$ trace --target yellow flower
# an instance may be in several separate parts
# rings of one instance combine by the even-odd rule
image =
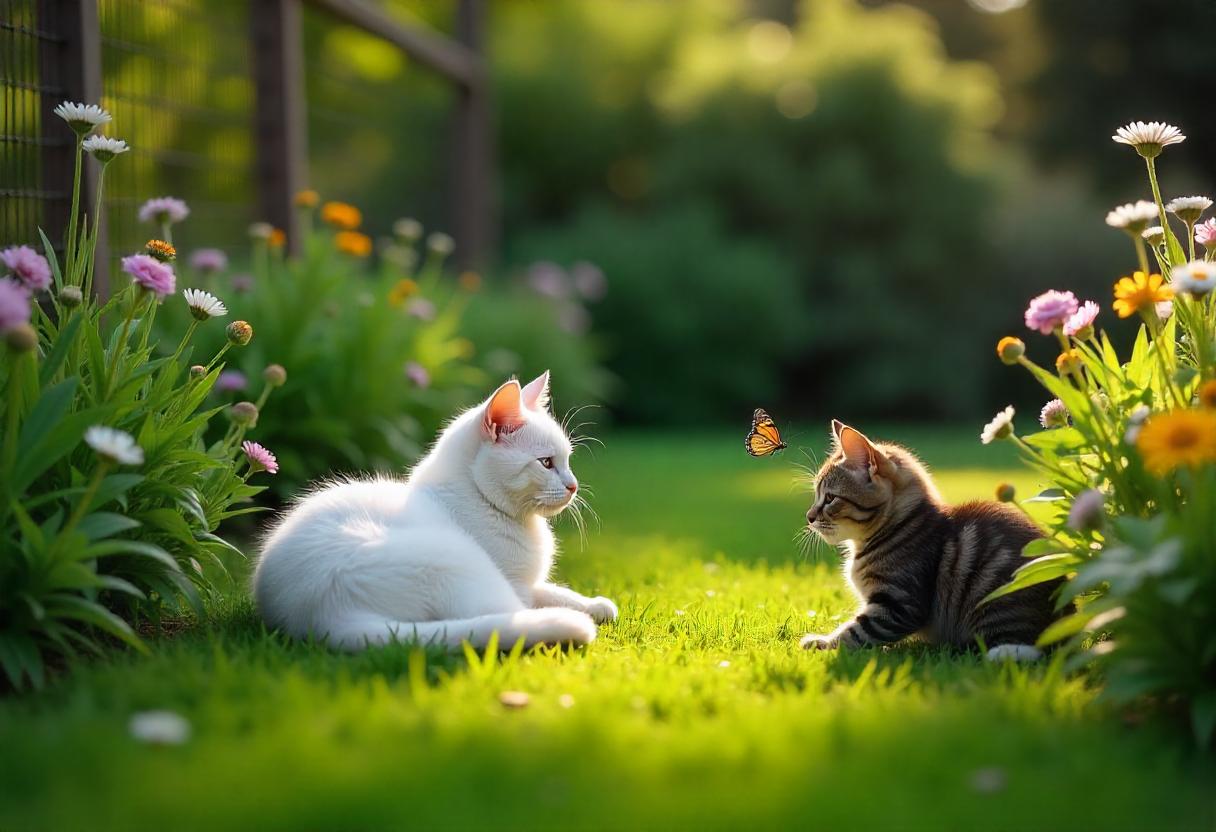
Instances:
[[[474,271],[466,271],[459,274],[458,283],[462,290],[472,293],[478,291],[482,284],[482,279],[480,274]]]
[[[1171,300],[1174,294],[1172,288],[1164,284],[1162,276],[1158,274],[1145,275],[1145,272],[1137,271],[1130,277],[1124,277],[1117,282],[1114,288],[1116,300],[1113,306],[1120,318],[1128,318],[1140,311],[1155,312],[1154,307],[1156,303]]]
[[[1025,345],[1023,341],[1015,337],[1008,336],[1003,338],[998,342],[996,350],[999,357],[1003,363],[1010,365],[1017,364],[1025,352]]]
[[[145,247],[145,251],[154,258],[162,262],[173,262],[176,258],[176,250],[174,246],[165,241],[157,239],[147,240]]]
[[[415,280],[408,278],[403,278],[396,283],[389,292],[388,297],[390,305],[397,307],[401,306],[407,299],[417,293],[419,286]]]
[[[1216,412],[1204,410],[1180,410],[1150,418],[1140,431],[1136,441],[1137,448],[1148,471],[1161,476],[1179,467],[1191,467],[1210,462],[1216,462]]]
[[[373,245],[371,237],[356,231],[340,231],[335,236],[335,245],[338,250],[346,254],[358,257],[366,257],[371,253]]]
[[[1079,372],[1083,365],[1081,354],[1075,349],[1070,349],[1060,353],[1056,360],[1056,368],[1060,373]]]
[[[1209,380],[1199,387],[1198,394],[1199,401],[1204,407],[1216,409],[1216,380]]]
[[[327,202],[322,206],[321,217],[324,222],[340,229],[351,230],[357,229],[361,225],[362,215],[358,208],[342,202]]]
[[[286,234],[282,229],[274,228],[271,233],[268,239],[268,245],[272,248],[281,248],[286,242]]]
[[[296,206],[304,208],[315,208],[318,204],[320,200],[320,196],[318,192],[310,189],[299,191],[295,196],[294,201]]]

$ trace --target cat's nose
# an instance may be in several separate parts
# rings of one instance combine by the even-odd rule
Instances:
[[[577,490],[578,486],[577,482],[566,483],[566,489],[570,494],[574,494]]]
[[[818,513],[814,507],[811,507],[808,511],[806,515],[807,520],[808,524],[812,524],[817,520]]]

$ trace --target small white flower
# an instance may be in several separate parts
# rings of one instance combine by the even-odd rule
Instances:
[[[1013,420],[1015,412],[1013,406],[1007,406],[1004,410],[998,413],[984,428],[981,434],[981,440],[984,445],[989,444],[995,440],[1009,438],[1013,433]]]
[[[193,317],[201,321],[214,317],[219,317],[227,315],[228,311],[224,303],[213,295],[205,291],[191,288],[186,288],[182,293]]]
[[[260,240],[269,240],[274,231],[274,227],[270,223],[264,222],[254,222],[248,228],[248,234],[251,239]]]
[[[191,726],[188,720],[175,712],[161,710],[141,712],[132,715],[128,724],[128,731],[133,738],[142,742],[155,745],[180,745],[189,740],[191,733]]]
[[[1163,227],[1159,225],[1148,227],[1143,231],[1141,235],[1143,239],[1153,246],[1158,246],[1164,243],[1165,236]]]
[[[84,440],[97,454],[118,464],[139,465],[144,462],[144,453],[131,435],[123,431],[96,424],[85,431]]]
[[[398,237],[408,242],[413,242],[421,238],[423,231],[423,227],[420,221],[413,218],[403,218],[395,221],[393,225],[393,233]]]
[[[124,140],[111,138],[97,135],[93,135],[85,139],[82,143],[82,148],[103,163],[107,163],[120,154],[127,152],[130,148]]]
[[[108,112],[99,106],[90,104],[76,103],[64,101],[53,110],[54,114],[65,120],[73,130],[82,135],[92,132],[96,127],[110,122],[112,118]]]
[[[1139,201],[1118,206],[1106,215],[1106,224],[1111,227],[1127,231],[1129,233],[1140,234],[1146,229],[1149,223],[1158,218],[1159,214],[1155,203],[1145,200]]]
[[[1164,322],[1172,316],[1174,309],[1173,300],[1159,301],[1154,306],[1154,310],[1159,320]]]
[[[443,256],[450,255],[454,248],[454,241],[452,237],[442,232],[432,232],[427,239],[427,247],[433,254]]]
[[[1171,273],[1171,282],[1176,289],[1196,297],[1205,296],[1216,287],[1216,263],[1197,260],[1175,267]]]
[[[1203,213],[1213,205],[1213,201],[1205,196],[1177,197],[1165,205],[1165,209],[1174,214],[1189,225],[1197,221]]]
[[[1118,129],[1112,138],[1115,142],[1133,146],[1142,157],[1153,158],[1160,154],[1165,146],[1180,143],[1186,138],[1177,127],[1161,122],[1146,122],[1136,121]]]

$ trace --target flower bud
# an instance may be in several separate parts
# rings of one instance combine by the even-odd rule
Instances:
[[[165,241],[157,239],[147,240],[145,247],[145,252],[157,260],[163,263],[170,263],[176,261],[176,250],[173,245]]]
[[[255,240],[268,241],[274,232],[274,228],[269,222],[254,222],[248,228],[248,234],[251,239]]]
[[[307,189],[298,192],[294,198],[295,205],[302,208],[314,208],[320,203],[320,194],[315,190]]]
[[[233,404],[228,410],[228,417],[235,424],[245,427],[252,427],[256,425],[258,419],[259,413],[257,406],[253,402],[245,401]]]
[[[189,372],[189,376],[192,378],[200,378],[207,374],[207,370],[205,366],[196,364],[190,367]]]
[[[16,352],[27,352],[36,348],[38,343],[37,333],[29,323],[21,323],[5,331],[5,339],[9,347]]]
[[[245,346],[250,342],[253,336],[253,329],[251,325],[244,321],[238,320],[229,324],[226,331],[228,340],[231,343],[238,346]]]
[[[434,232],[428,236],[426,243],[429,250],[433,255],[443,257],[451,254],[454,249],[454,241],[452,237],[441,232]]]
[[[997,353],[1003,363],[1010,365],[1016,365],[1024,355],[1025,351],[1025,345],[1023,341],[1015,337],[1004,337],[998,342],[997,349]]]
[[[1078,494],[1068,514],[1067,526],[1076,531],[1093,531],[1101,528],[1105,519],[1104,498],[1100,491],[1093,489],[1088,489]]]
[[[423,233],[423,226],[418,220],[411,218],[403,218],[394,222],[393,227],[393,234],[405,242],[412,243],[420,239]]]
[[[1056,365],[1057,371],[1063,374],[1080,372],[1083,365],[1082,359],[1080,353],[1074,349],[1070,349],[1060,353],[1056,360]]]
[[[60,303],[67,308],[74,308],[79,306],[83,301],[83,294],[81,288],[74,286],[66,286],[59,290],[58,296]]]
[[[279,364],[270,364],[264,369],[263,374],[264,379],[268,385],[274,388],[281,387],[287,381],[287,373],[284,367]]]
[[[995,494],[998,501],[1006,503],[1010,503],[1014,501],[1016,496],[1016,489],[1011,483],[1001,483],[997,486]]]

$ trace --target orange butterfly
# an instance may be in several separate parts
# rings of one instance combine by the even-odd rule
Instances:
[[[755,457],[764,457],[788,447],[782,440],[779,432],[769,414],[763,408],[757,408],[754,412],[751,428],[745,440],[745,447],[748,453]]]

